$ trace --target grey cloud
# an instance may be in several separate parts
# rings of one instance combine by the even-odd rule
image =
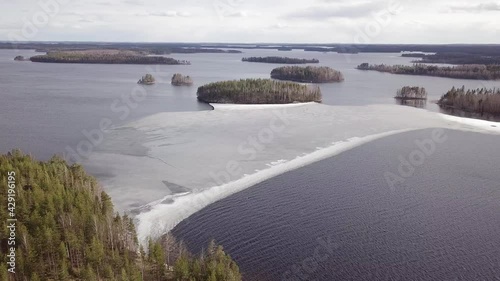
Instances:
[[[500,11],[500,3],[495,3],[492,2],[488,3],[483,3],[476,5],[465,5],[457,6],[459,5],[452,6],[449,8],[453,11],[473,12],[492,11]]]
[[[329,18],[355,18],[364,17],[370,15],[370,13],[380,10],[384,7],[384,3],[378,2],[365,2],[363,3],[341,4],[334,6],[317,6],[308,8],[303,10],[290,13],[284,17],[289,18],[299,18],[316,19],[321,20]],[[333,2],[326,0],[323,2]]]
[[[162,12],[156,12],[142,13],[138,13],[134,15],[139,16],[143,17],[146,16],[165,17],[190,17],[191,15],[191,13],[187,12],[169,11],[164,11]]]

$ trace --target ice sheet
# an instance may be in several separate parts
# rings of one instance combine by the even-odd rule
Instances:
[[[144,241],[148,236],[158,236],[173,228],[176,224],[209,204],[277,175],[334,155],[376,139],[405,131],[438,127],[500,134],[500,126],[495,127],[481,122],[472,122],[414,108],[394,105],[346,106],[328,106],[315,103],[265,106],[214,105],[215,110],[200,112],[162,113],[151,116],[110,131],[97,152],[92,154],[85,165],[92,170],[105,171],[108,176],[100,179],[105,189],[113,198],[118,210],[136,213],[139,238]]]

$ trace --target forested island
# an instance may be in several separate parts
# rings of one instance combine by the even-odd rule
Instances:
[[[308,59],[292,58],[286,57],[270,56],[268,57],[246,57],[242,59],[242,61],[247,62],[271,63],[278,64],[302,64],[315,63],[319,63],[319,60],[315,59]]]
[[[493,55],[485,54],[480,54],[472,53],[474,54],[463,53],[459,53],[451,52],[447,53],[441,52],[442,53],[430,54],[421,54],[418,56],[414,56],[422,59],[413,62],[420,63],[431,63],[454,64],[458,65],[471,64],[500,65],[500,54]],[[410,57],[408,54],[404,54],[401,56]]]
[[[171,58],[159,56],[149,56],[133,51],[111,50],[87,50],[83,51],[71,51],[49,52],[45,55],[39,55],[29,58],[32,62],[55,63],[74,63],[97,64],[152,64],[181,65],[191,64],[187,61],[182,61]]]
[[[217,82],[205,85],[198,88],[197,95],[199,100],[208,103],[223,103],[246,104],[284,104],[298,102],[321,102],[322,97],[319,86],[311,86],[290,82],[284,82],[267,79],[243,79],[241,80]]]
[[[339,82],[344,81],[343,73],[328,67],[317,67],[309,66],[305,67],[295,66],[284,66],[277,68],[273,69],[271,73],[271,78],[280,80],[284,80],[307,83],[320,83]]]
[[[17,150],[5,155],[0,155],[0,194],[7,205],[7,198],[15,197],[15,209],[0,208],[0,232],[2,244],[2,255],[0,259],[0,280],[33,281],[49,280],[88,281],[109,280],[131,281],[152,280],[162,281],[185,280],[205,281],[242,280],[238,267],[224,251],[212,241],[204,253],[195,256],[189,253],[182,244],[168,234],[158,241],[149,240],[145,250],[138,242],[132,217],[115,213],[111,199],[99,186],[95,179],[87,175],[80,165],[69,165],[57,156],[46,162],[39,162]],[[13,217],[8,214],[15,210],[16,233],[15,245],[7,244],[10,231],[7,227],[8,219]],[[12,251],[11,247],[15,247],[15,274],[9,273],[7,269],[9,258],[6,254]]]
[[[415,87],[406,86],[398,90],[396,95],[395,97],[396,99],[407,100],[426,100],[427,98],[427,92],[425,88],[421,87]]]
[[[387,65],[383,64],[377,65],[371,65],[367,63],[363,63],[356,68],[360,70],[371,70],[396,74],[398,74],[432,76],[452,78],[463,79],[493,80],[500,80],[500,65],[464,65],[449,67],[441,67],[432,65],[416,64],[410,66],[406,65]]]
[[[190,76],[183,76],[183,75],[179,73],[175,73],[177,74],[174,74],[171,80],[171,84],[175,86],[189,86],[193,84],[193,81]]]
[[[442,108],[449,109],[458,109],[467,112],[476,113],[483,117],[489,115],[499,117],[500,115],[500,89],[489,89],[485,88],[475,89],[467,89],[467,91],[464,86],[460,88],[454,87],[441,97],[438,103]]]
[[[147,74],[144,76],[137,82],[138,84],[151,85],[155,84],[155,79],[151,74]]]

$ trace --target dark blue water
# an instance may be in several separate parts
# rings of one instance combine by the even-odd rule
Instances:
[[[215,203],[192,216],[174,229],[173,233],[184,240],[191,251],[197,252],[212,238],[223,245],[240,266],[246,280],[490,280],[500,280],[500,153],[498,136],[452,131],[446,131],[447,140],[436,148],[404,183],[391,190],[383,174],[390,172],[398,174],[399,156],[407,157],[416,149],[415,140],[431,138],[431,129],[398,135],[375,141],[334,157],[279,176]]]

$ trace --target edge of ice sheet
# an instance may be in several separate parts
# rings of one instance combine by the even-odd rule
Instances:
[[[159,204],[151,206],[151,210],[139,214],[135,217],[138,221],[137,226],[137,231],[140,242],[144,243],[148,237],[156,238],[166,233],[175,227],[179,223],[205,207],[215,202],[276,176],[334,156],[364,144],[384,137],[414,130],[415,128],[397,130],[361,137],[357,137],[351,138],[346,141],[333,142],[331,146],[319,149],[303,156],[299,156],[292,160],[273,165],[266,169],[258,171],[253,174],[245,176],[237,180],[219,186],[215,186],[197,193],[192,193],[185,196],[177,197],[174,203],[168,204]]]
[[[478,119],[463,117],[456,116],[440,113],[439,112],[439,116],[448,121],[454,122],[458,125],[456,129],[461,130],[468,129],[461,126],[463,126],[463,125],[472,127],[478,129],[484,130],[486,131],[500,133],[500,122],[490,121]]]
[[[309,102],[305,103],[299,103],[277,104],[230,104],[210,103],[210,104],[214,109],[215,110],[221,111],[234,110],[245,110],[266,109],[281,108],[296,107],[314,104],[314,102]]]

